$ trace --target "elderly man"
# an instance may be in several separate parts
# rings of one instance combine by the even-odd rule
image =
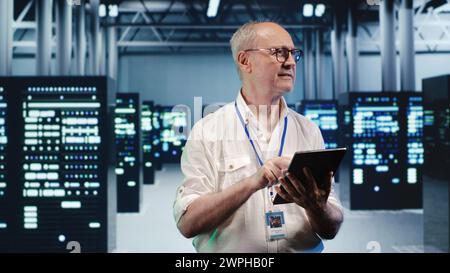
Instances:
[[[298,151],[323,149],[324,145],[320,130],[309,120],[288,108],[282,96],[293,89],[296,73],[296,64],[301,57],[302,51],[295,48],[291,37],[287,31],[279,25],[271,22],[250,22],[239,28],[234,34],[230,42],[233,56],[242,82],[242,87],[234,101],[202,119],[193,127],[182,156],[181,165],[185,178],[178,190],[174,206],[174,217],[180,232],[187,238],[194,237],[194,246],[198,252],[290,252],[315,251],[320,252],[323,248],[322,239],[332,239],[337,233],[343,220],[343,213],[340,203],[334,194],[332,173],[326,174],[325,188],[318,188],[316,182],[308,169],[304,169],[305,181],[300,181],[286,171],[293,154]],[[273,197],[277,193],[290,203],[273,205]],[[272,225],[268,219],[280,219],[282,224]]]

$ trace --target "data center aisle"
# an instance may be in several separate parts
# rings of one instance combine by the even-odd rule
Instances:
[[[122,213],[117,215],[117,252],[131,252],[168,253],[177,252],[188,253],[195,252],[190,240],[183,237],[179,232],[177,228],[173,217],[172,208],[177,186],[181,183],[183,177],[178,164],[165,164],[162,170],[156,172],[155,185],[144,185],[143,200],[140,213]]]
[[[423,247],[423,231],[422,210],[410,210],[388,211],[384,210],[378,211],[351,211],[345,208],[345,220],[338,235],[332,240],[325,242],[325,252],[356,252],[360,253],[377,252],[389,253],[404,252],[420,253],[424,252]]]
[[[119,214],[117,218],[117,252],[195,252],[190,240],[186,239],[179,233],[173,220],[172,207],[177,187],[182,180],[182,175],[178,165],[165,164],[163,170],[156,173],[156,185],[144,185],[144,200],[142,204],[140,213]],[[372,211],[351,211],[345,208],[345,221],[340,231],[334,240],[325,241],[325,252],[369,252],[373,251],[390,252],[423,252],[423,215],[422,210]],[[341,187],[348,187],[346,183],[337,183],[336,188],[338,195]],[[441,252],[436,248],[428,248],[428,252]],[[344,206],[347,201],[343,195]]]

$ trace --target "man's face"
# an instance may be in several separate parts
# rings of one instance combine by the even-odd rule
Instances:
[[[292,55],[290,53],[288,58],[284,63],[280,63],[277,59],[275,55],[268,51],[257,51],[255,52],[250,52],[249,58],[252,63],[252,72],[249,76],[251,81],[276,95],[281,95],[292,90],[295,82],[296,70],[296,64]],[[283,48],[293,49],[294,45],[291,37],[288,32],[276,24],[270,23],[262,23],[257,26],[257,33],[256,48]]]

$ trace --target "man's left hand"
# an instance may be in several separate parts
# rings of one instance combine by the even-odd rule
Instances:
[[[318,184],[309,168],[305,167],[302,169],[305,179],[301,181],[289,173],[285,174],[288,179],[281,177],[278,179],[282,184],[275,187],[276,191],[281,197],[287,201],[293,202],[304,208],[304,209],[313,213],[318,213],[323,212],[326,206],[329,194],[330,194],[332,182],[333,172],[330,172],[323,177],[324,181],[320,181],[324,188],[320,188],[316,185]]]

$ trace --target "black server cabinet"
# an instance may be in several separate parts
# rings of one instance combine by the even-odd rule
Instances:
[[[8,170],[6,152],[7,152],[8,136],[7,112],[8,108],[5,89],[5,88],[0,81],[0,252],[6,252],[10,247],[10,240],[11,234],[9,230],[12,228],[12,218],[10,206],[11,206],[11,197],[10,184],[7,178],[7,168]]]
[[[185,144],[187,140],[188,131],[188,117],[190,116],[190,112],[187,107],[161,106],[160,111],[160,122],[161,128],[160,133],[161,157],[163,163],[180,163],[181,155]]]
[[[350,186],[350,209],[393,209],[422,208],[422,196],[423,134],[423,110],[421,93],[412,92],[349,92],[348,100],[351,111],[351,127],[352,139],[351,143]]]
[[[450,75],[443,75],[435,77],[423,79],[422,84],[424,98],[425,116],[425,126],[424,131],[425,159],[423,188],[426,195],[424,199],[423,217],[424,223],[424,243],[425,247],[430,246],[435,247],[430,251],[435,251],[436,248],[444,252],[449,252],[450,238],[450,227],[449,223],[450,215],[450,205],[449,201],[450,193],[450,173],[449,169],[450,165]]]
[[[162,150],[161,135],[162,125],[161,121],[162,109],[163,107],[160,105],[154,105],[154,108],[152,118],[152,125],[155,131],[155,133],[151,136],[153,137],[152,144],[154,162],[154,166],[155,170],[162,170],[163,159],[162,156]]]
[[[339,128],[338,117],[338,111],[337,102],[333,100],[303,100],[300,105],[300,114],[306,117],[312,121],[318,126],[321,131],[325,144],[325,148],[327,149],[338,148],[338,132]]]
[[[115,170],[117,182],[117,212],[139,212],[142,197],[140,174],[140,137],[139,133],[140,129],[139,108],[139,93],[116,93],[116,102],[114,124],[114,128],[116,151],[116,168]]]
[[[8,134],[0,134],[0,138],[7,136],[7,141],[1,143],[6,145],[6,151],[1,145],[2,157],[7,166],[0,174],[5,180],[8,198],[8,205],[0,207],[0,216],[6,211],[13,215],[7,224],[9,239],[8,252],[69,252],[74,245],[76,251],[87,252],[106,252],[114,249],[114,219],[108,208],[115,198],[109,195],[106,160],[107,156],[105,127],[106,115],[107,77],[5,77],[0,79],[0,84],[3,88],[0,104],[2,117],[7,104],[6,119],[3,124]]]
[[[425,79],[423,81],[423,87],[425,110],[425,154],[426,158],[424,171],[430,176],[440,179],[450,180],[450,172],[447,170],[450,165],[450,79],[450,75],[446,75]]]
[[[154,154],[155,150],[153,145],[155,132],[156,131],[153,125],[154,105],[153,101],[145,101],[142,103],[141,114],[141,132],[142,142],[143,180],[143,184],[154,184],[155,176],[155,167],[154,163],[155,161]]]

